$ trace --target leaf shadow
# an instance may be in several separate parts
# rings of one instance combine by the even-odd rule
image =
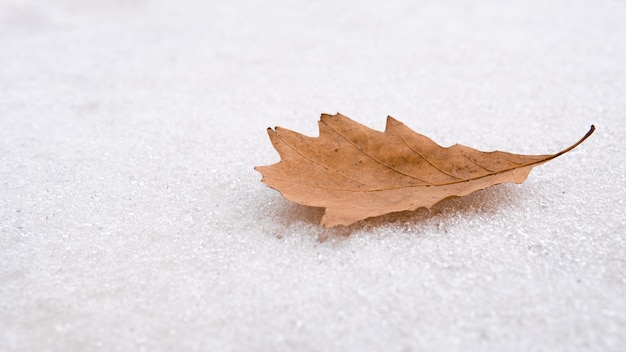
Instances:
[[[362,220],[348,226],[339,226],[332,228],[324,228],[319,224],[324,212],[324,208],[306,206],[291,202],[278,196],[271,203],[270,207],[266,211],[267,215],[272,217],[283,226],[304,226],[312,228],[318,228],[318,240],[322,241],[345,238],[359,231],[366,231],[382,227],[397,227],[416,229],[412,232],[420,232],[420,228],[425,229],[429,224],[442,222],[459,217],[465,218],[497,216],[503,209],[514,206],[516,200],[522,198],[523,190],[517,184],[500,184],[486,189],[480,190],[463,197],[450,197],[438,203],[429,209],[421,208],[411,211],[396,212]]]
[[[513,184],[500,184],[486,189],[480,190],[463,197],[449,197],[436,204],[431,209],[421,208],[414,211],[405,211],[387,214],[376,218],[365,219],[363,222],[368,223],[372,226],[377,226],[396,223],[411,223],[417,225],[422,224],[435,218],[442,220],[453,218],[464,217],[468,218],[489,215],[494,216],[504,209],[513,205],[516,199],[521,196],[522,192],[518,186]]]

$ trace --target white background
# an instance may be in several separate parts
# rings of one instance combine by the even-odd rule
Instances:
[[[626,2],[617,0],[443,1],[298,1],[0,0],[0,351],[77,350],[333,351],[574,350],[618,351],[626,346],[626,142]],[[279,161],[264,129],[277,125],[314,136],[321,112],[340,112],[381,131],[389,114],[443,145],[460,143],[479,149],[534,154],[553,153],[575,142],[594,123],[598,131],[579,148],[534,170],[523,185],[503,185],[439,204],[432,209],[393,214],[330,230],[317,226],[323,211],[290,203],[262,184],[253,167]]]

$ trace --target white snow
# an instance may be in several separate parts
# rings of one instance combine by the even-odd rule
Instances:
[[[626,347],[626,39],[626,2],[617,0],[443,1],[315,1],[1,0],[0,5],[0,351],[164,350],[183,351],[513,351],[619,351]],[[503,185],[439,204],[430,212],[423,209],[366,220],[347,228],[325,229],[317,225],[323,211],[290,203],[262,184],[253,167],[279,161],[264,130],[277,125],[314,136],[321,112],[340,112],[381,131],[389,114],[443,145],[459,143],[480,149],[535,154],[553,153],[573,143],[594,123],[598,131],[577,149],[535,169],[523,185]]]

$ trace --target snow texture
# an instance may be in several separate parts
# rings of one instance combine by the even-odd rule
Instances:
[[[1,0],[0,5],[0,351],[161,351],[623,351],[626,344],[626,2],[622,0],[436,1],[313,1]],[[578,149],[533,170],[525,184],[499,186],[438,204],[434,209],[393,214],[330,230],[317,225],[323,211],[290,203],[262,184],[253,167],[279,161],[264,130],[277,125],[315,136],[319,114],[340,112],[381,131],[389,114],[443,145],[460,143],[479,149],[535,154],[553,153],[578,140],[594,122],[598,131]]]

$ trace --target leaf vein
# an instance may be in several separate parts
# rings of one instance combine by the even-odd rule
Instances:
[[[334,173],[340,176],[357,183],[368,187],[372,187],[371,186],[354,179],[345,175],[334,169],[324,165],[311,158],[308,157],[301,153],[299,150],[289,143],[283,138],[282,138],[278,132],[274,131],[274,132],[279,139],[299,155],[303,158],[314,164]]]
[[[355,143],[351,141],[338,131],[334,128],[326,123],[325,121],[321,120],[321,121],[338,135],[351,144],[360,152],[371,159],[383,166],[399,174],[409,177],[418,181],[423,182],[430,185],[434,185],[431,182],[424,180],[418,178],[412,175],[408,174],[396,169],[389,165],[379,160],[372,155],[368,153],[361,148]]]
[[[396,134],[409,149],[415,153],[433,167],[442,173],[453,178],[458,180],[462,180],[461,178],[457,176],[447,172],[442,169],[425,157],[418,151],[408,144],[406,140],[396,131],[395,135]]]

